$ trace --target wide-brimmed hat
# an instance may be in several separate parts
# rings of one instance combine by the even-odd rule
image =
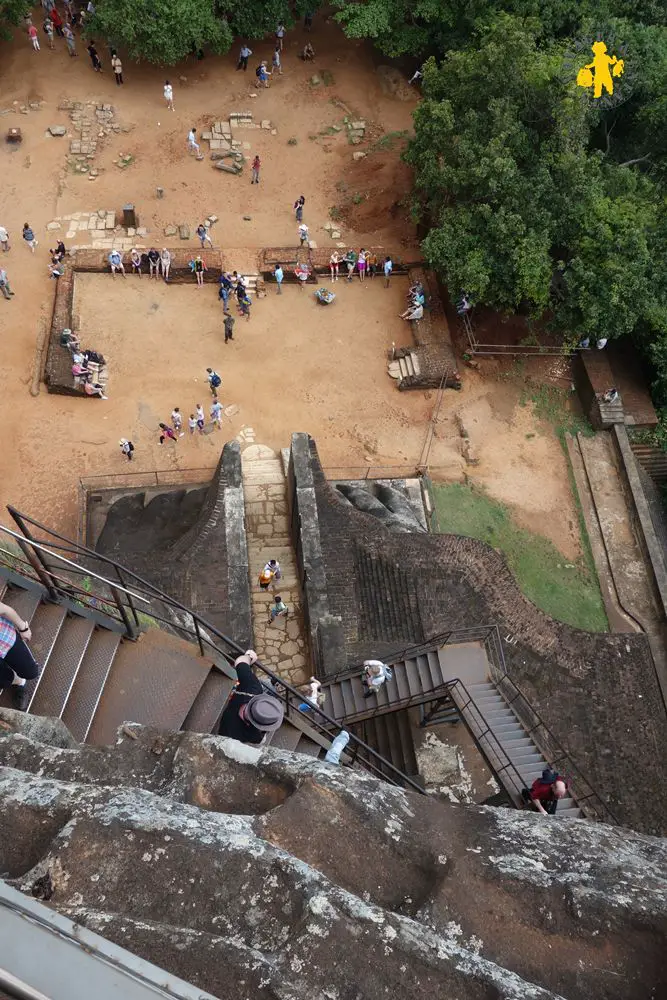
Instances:
[[[280,728],[283,721],[284,709],[282,702],[277,698],[269,694],[261,693],[251,698],[248,702],[246,708],[246,720],[260,731],[272,732]]]

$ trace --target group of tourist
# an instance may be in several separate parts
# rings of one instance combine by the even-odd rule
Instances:
[[[55,37],[64,38],[70,57],[77,57],[75,34],[77,28],[83,33],[86,18],[95,12],[94,3],[90,0],[85,5],[76,3],[72,0],[63,0],[64,18],[58,10],[55,0],[41,0],[44,16],[42,28],[50,49],[55,49]],[[35,51],[40,51],[39,31],[33,22],[30,11],[24,21],[29,41]],[[102,65],[95,47],[95,43],[91,41],[88,46],[88,50],[93,68],[98,72],[102,70]],[[111,61],[117,83],[122,83],[122,66],[115,51],[111,49]]]
[[[423,318],[426,297],[425,290],[420,280],[410,287],[407,294],[408,302],[408,307],[403,313],[399,314],[399,318],[408,321],[419,320]]]
[[[79,337],[69,329],[63,329],[60,340],[61,346],[70,352],[71,358],[71,371],[75,388],[81,388],[85,395],[100,398],[106,400],[107,364],[105,357],[99,352],[90,348],[82,349]]]

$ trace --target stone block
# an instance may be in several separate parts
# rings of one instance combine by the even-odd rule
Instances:
[[[136,235],[143,238],[143,237],[147,236],[147,228],[145,227],[138,227],[136,230]]]
[[[182,240],[190,240],[191,234],[190,227],[186,224],[182,224],[178,226],[179,238]]]
[[[49,231],[53,231],[57,230],[61,228],[61,223],[56,221],[52,221],[47,224],[46,229]]]
[[[128,237],[132,237],[136,235],[136,231],[135,228],[129,227],[127,231],[127,233]]]
[[[171,225],[164,228],[164,236],[171,237],[176,235],[178,231],[177,227]]]
[[[53,136],[62,136],[66,135],[66,127],[62,125],[51,125],[48,129],[49,133]]]

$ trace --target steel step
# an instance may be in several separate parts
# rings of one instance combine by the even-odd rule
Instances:
[[[270,744],[272,748],[294,751],[302,736],[302,733],[288,722],[283,722],[283,726],[271,735]]]
[[[29,644],[31,652],[41,668],[40,674],[35,680],[27,682],[26,689],[29,693],[28,711],[32,711],[32,705],[36,694],[47,672],[50,658],[66,616],[66,610],[62,605],[50,603],[42,603],[36,609],[31,622],[32,637]]]
[[[110,669],[121,641],[121,634],[97,627],[92,635],[68,698],[63,709],[62,718],[74,737],[80,742],[85,742]]]
[[[69,615],[64,621],[30,706],[32,714],[61,717],[95,628],[94,622],[79,615]]]
[[[311,740],[307,737],[302,735],[296,746],[296,752],[303,753],[317,758],[325,752],[321,746]]]
[[[221,716],[234,685],[231,679],[216,669],[211,669],[203,685],[197,694],[181,728],[187,731],[206,733],[217,733]]]

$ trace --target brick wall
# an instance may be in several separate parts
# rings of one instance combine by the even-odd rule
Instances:
[[[667,720],[647,637],[640,634],[590,634],[550,619],[523,596],[502,556],[480,541],[456,535],[393,534],[372,517],[340,502],[321,470],[315,446],[311,441],[311,460],[323,565],[327,581],[326,612],[342,619],[348,662],[354,664],[373,651],[382,656],[389,645],[369,633],[366,599],[360,600],[359,552],[400,569],[409,600],[417,607],[424,637],[432,636],[449,628],[498,624],[503,640],[507,670],[587,777],[623,822],[648,832],[659,832],[667,814],[667,788],[664,781],[664,748],[667,743]],[[405,617],[405,640],[421,641],[416,619]],[[379,606],[387,593],[378,585],[376,597]]]

